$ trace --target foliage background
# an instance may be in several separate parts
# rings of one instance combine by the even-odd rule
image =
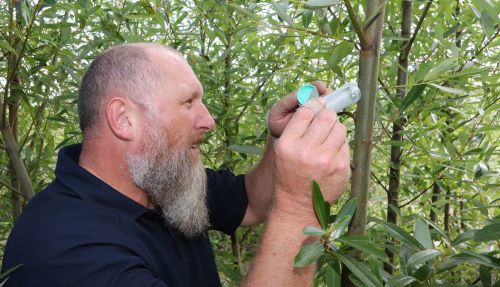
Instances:
[[[218,124],[202,148],[206,165],[213,168],[229,168],[238,174],[247,171],[258,159],[266,140],[265,114],[276,100],[305,83],[319,78],[334,88],[357,79],[360,47],[344,5],[337,1],[308,1],[314,8],[300,1],[99,1],[95,0],[47,1],[19,0],[0,3],[0,83],[2,87],[2,129],[10,128],[15,136],[20,157],[24,163],[35,192],[40,191],[52,180],[57,150],[64,145],[77,142],[82,138],[77,125],[76,96],[81,76],[94,56],[110,46],[126,42],[159,42],[176,48],[186,56],[204,86],[205,102]],[[480,229],[499,216],[498,148],[499,144],[498,115],[499,105],[499,51],[498,42],[500,6],[488,0],[426,1],[414,0],[412,23],[416,26],[428,1],[432,4],[416,37],[410,56],[408,69],[407,98],[402,101],[396,97],[397,85],[398,54],[405,40],[400,31],[402,12],[400,1],[389,1],[386,6],[372,151],[371,184],[369,188],[369,215],[385,220],[389,208],[399,215],[398,226],[412,231],[416,214],[432,219],[451,238],[470,230]],[[240,230],[235,234],[240,246],[231,245],[229,237],[216,233],[211,234],[221,275],[227,285],[237,284],[254,254],[261,226]],[[20,213],[26,201],[25,189],[10,164],[7,144],[2,133],[0,160],[0,248],[4,245],[14,220]],[[395,144],[402,148],[401,177],[398,205],[386,205],[391,149]],[[457,285],[471,285],[479,275],[478,265],[470,264],[458,268],[442,279]],[[498,236],[496,241],[477,242],[469,240],[456,247],[477,252],[498,251]],[[374,241],[391,246],[399,253],[399,243],[391,243],[383,229],[370,223],[366,235]],[[391,141],[391,126],[399,116],[404,116],[403,142]],[[358,19],[369,23],[365,1],[351,1]],[[351,108],[340,117],[350,132],[349,139],[353,139],[354,125]],[[433,231],[436,249],[443,244]]]

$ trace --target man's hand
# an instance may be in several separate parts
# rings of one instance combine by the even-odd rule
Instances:
[[[293,264],[295,256],[305,243],[319,241],[317,237],[304,235],[301,231],[306,225],[320,225],[315,215],[312,200],[312,189],[311,180],[317,180],[327,201],[332,201],[339,197],[344,190],[349,176],[349,153],[346,137],[346,130],[344,126],[337,122],[336,114],[325,108],[325,101],[321,98],[312,99],[294,112],[296,103],[288,97],[294,97],[293,93],[281,101],[271,112],[274,117],[270,119],[270,127],[272,135],[278,137],[275,141],[273,152],[274,158],[274,181],[275,197],[274,206],[270,212],[255,259],[245,281],[244,287],[276,286],[299,287],[312,285],[312,280],[315,268],[311,266],[303,268],[295,268]],[[326,88],[319,88],[320,92],[326,92]]]
[[[270,111],[268,118],[268,125],[270,133],[274,138],[279,138],[283,131],[295,112],[298,105],[298,102],[296,96],[296,92],[293,92],[282,98]],[[320,95],[323,95],[331,92],[332,90],[326,87],[326,85],[321,81],[315,81],[311,83],[317,88]]]
[[[311,191],[311,183],[313,179],[317,181],[325,195],[325,200],[332,201],[338,198],[345,189],[350,174],[349,151],[346,136],[346,127],[337,121],[337,115],[326,107],[323,98],[316,98],[309,101],[295,112],[284,129],[278,141],[275,145],[275,168],[276,208],[281,208],[304,215],[314,216],[314,210],[312,206]]]

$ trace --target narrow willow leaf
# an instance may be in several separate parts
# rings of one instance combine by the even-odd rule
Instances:
[[[302,233],[306,235],[317,236],[321,236],[325,234],[326,232],[326,231],[318,227],[314,226],[307,226],[303,229]]]
[[[400,110],[401,114],[404,111],[414,102],[421,96],[424,90],[427,85],[423,84],[418,84],[414,86],[413,86],[406,96],[404,98],[401,104]]]
[[[302,13],[302,23],[304,28],[308,28],[312,20],[313,16],[313,11],[308,9],[304,9],[304,11]]]
[[[332,225],[333,230],[330,236],[330,240],[332,241],[338,238],[347,228],[348,227],[351,220],[351,217],[345,215],[343,216],[337,216],[335,221]]]
[[[24,264],[20,264],[18,265],[17,265],[11,268],[4,272],[5,273],[0,274],[0,281],[4,280],[4,279],[9,277],[7,276],[17,269],[23,265]],[[3,283],[5,283],[4,281]]]
[[[416,218],[416,220],[414,230],[415,238],[421,243],[424,248],[429,249],[434,249],[431,237],[430,231],[427,224],[421,219],[420,218]]]
[[[293,27],[295,25],[293,21],[287,13],[281,3],[277,3],[276,1],[271,1],[272,6],[279,16],[281,18],[285,21],[291,26]]]
[[[313,181],[312,185],[313,193],[313,204],[317,218],[320,223],[322,228],[325,230],[328,228],[330,211],[330,206],[328,202],[325,202],[319,186],[316,181]]]
[[[418,281],[417,279],[411,276],[405,275],[399,275],[392,278],[392,279],[387,282],[386,287],[401,287],[406,286],[414,282]]]
[[[323,251],[323,245],[319,243],[310,243],[312,244],[307,244],[303,246],[299,252],[295,257],[294,262],[294,266],[300,268],[305,267],[311,264],[317,260],[321,255]]]
[[[455,67],[457,60],[454,58],[449,58],[451,59],[446,59],[440,62],[433,68],[424,76],[424,81],[431,81],[438,78],[442,76],[443,73],[449,71],[454,67]]]
[[[439,89],[448,93],[456,94],[461,95],[463,95],[467,93],[463,90],[449,87],[443,86],[436,84],[432,83],[428,83],[431,85]]]
[[[414,248],[419,249],[423,249],[423,246],[411,235],[400,227],[392,223],[387,222],[376,218],[370,217],[370,220],[378,223],[382,225],[386,231],[388,231],[392,236]]]
[[[337,65],[346,57],[351,54],[355,46],[354,43],[348,42],[341,42],[341,43],[335,46],[332,50],[331,56],[330,56],[328,64],[331,65]]]
[[[382,286],[381,282],[361,263],[350,257],[344,255],[340,253],[332,251],[333,255],[339,259],[361,282],[365,284],[365,286],[371,287],[375,287]]]
[[[341,270],[340,263],[337,261],[333,262],[331,262],[327,263],[325,276],[326,276],[325,280],[327,285],[327,287],[341,287]]]
[[[228,148],[236,152],[242,153],[245,154],[253,154],[260,155],[263,153],[262,149],[252,145],[230,145]]]
[[[498,222],[491,224],[487,225],[481,229],[476,231],[473,236],[472,239],[479,242],[487,241],[500,240],[500,222]]]
[[[416,266],[424,263],[433,259],[441,254],[442,254],[442,252],[437,250],[431,249],[425,249],[427,250],[420,251],[412,255],[408,260],[407,265],[410,266]]]
[[[389,259],[387,255],[384,251],[373,246],[373,243],[372,243],[368,240],[364,238],[346,237],[341,237],[337,239],[337,241],[343,243],[363,252],[365,254],[371,255],[385,262],[389,262]]]
[[[500,269],[500,265],[492,261],[492,260],[485,256],[468,251],[463,252],[449,257],[442,263],[438,266],[437,271],[439,273],[465,263],[473,263],[493,268]]]
[[[489,268],[486,267],[482,265],[479,268],[480,279],[483,287],[491,287],[492,285],[492,276],[490,271]]]
[[[455,246],[467,241],[472,240],[474,235],[477,230],[478,229],[472,229],[474,230],[469,230],[465,232],[460,234],[452,241],[452,245]]]
[[[332,6],[337,4],[341,1],[337,0],[311,0],[306,3],[305,2],[305,7],[310,8],[323,8]]]
[[[420,216],[418,217],[423,220],[432,227],[436,231],[441,235],[444,242],[450,247],[452,246],[450,240],[448,236],[437,224],[432,221]],[[439,181],[438,182],[439,184]]]
[[[357,204],[357,198],[351,198],[343,205],[341,209],[337,215],[339,217],[346,216],[350,216],[348,217],[352,218],[356,210]]]
[[[427,263],[429,264],[425,264],[419,268],[412,274],[411,275],[421,282],[427,280],[433,271],[435,270],[432,263]]]

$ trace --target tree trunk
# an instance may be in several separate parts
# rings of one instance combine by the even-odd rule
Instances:
[[[24,203],[34,195],[32,184],[24,163],[21,157],[17,142],[18,132],[18,108],[21,88],[20,84],[19,65],[20,60],[17,55],[19,55],[22,48],[22,42],[17,31],[21,30],[22,23],[21,8],[22,1],[11,0],[9,8],[9,44],[16,48],[16,53],[7,52],[7,72],[3,98],[0,99],[0,131],[10,162],[11,186],[15,188],[12,191],[12,200],[13,208],[12,213],[15,220],[20,215]]]
[[[434,210],[437,201],[438,201],[441,190],[437,182],[434,182],[433,185],[433,191],[431,199],[430,211],[429,216],[430,220],[436,223],[437,223],[437,216]]]
[[[387,222],[397,224],[398,220],[398,213],[390,206],[397,207],[398,203],[400,187],[401,157],[402,151],[400,143],[403,141],[402,133],[404,130],[404,117],[401,113],[393,124],[392,139],[395,144],[391,145],[391,153],[389,177],[389,189],[387,193]],[[397,74],[397,93],[395,102],[401,103],[407,92],[409,53],[405,50],[411,34],[413,11],[413,0],[403,0],[402,5],[401,36],[405,39],[402,43],[399,58],[399,62]],[[394,254],[389,247],[385,251],[389,258],[389,263],[384,263],[384,268],[389,274],[393,273]]]
[[[349,235],[357,235],[359,236],[364,234],[367,220],[367,205],[369,184],[371,165],[371,157],[373,130],[375,115],[375,107],[379,67],[380,49],[383,29],[385,10],[385,0],[373,0],[367,2],[367,15],[372,15],[379,14],[373,22],[363,31],[364,39],[360,38],[361,46],[358,84],[362,95],[361,99],[357,106],[355,121],[355,130],[354,157],[353,161],[351,197],[357,198],[358,202],[358,207],[349,228]],[[342,274],[342,286],[353,286],[348,277],[349,273],[344,266]],[[349,1],[344,2],[350,6]],[[361,256],[359,253],[353,256]]]

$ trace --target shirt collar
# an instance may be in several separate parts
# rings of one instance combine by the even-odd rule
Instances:
[[[57,180],[79,195],[81,198],[106,207],[112,208],[135,219],[137,219],[146,213],[150,213],[155,210],[149,209],[132,200],[89,172],[78,164],[79,158],[81,151],[81,144],[75,144],[63,148],[59,151],[57,164],[55,172]]]

